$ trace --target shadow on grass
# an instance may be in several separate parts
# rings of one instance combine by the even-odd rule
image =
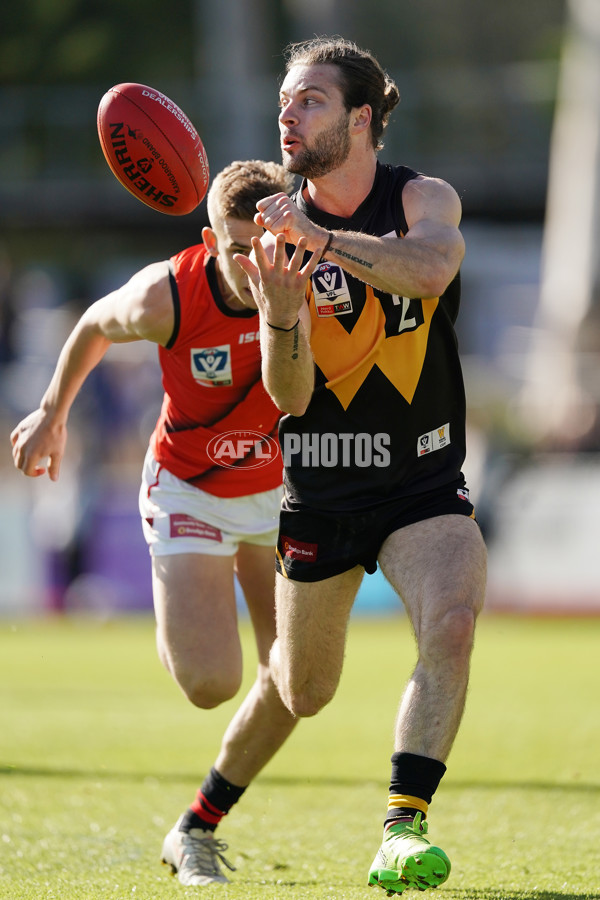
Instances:
[[[130,772],[106,769],[96,769],[90,770],[73,768],[26,766],[0,764],[0,778],[9,776],[78,779],[102,779],[120,781],[134,781],[143,782],[149,780],[164,782],[197,782],[200,772],[192,773],[178,772],[178,773],[139,771]],[[483,791],[492,790],[526,790],[548,792],[565,792],[600,793],[600,783],[594,784],[575,781],[571,782],[562,782],[448,781],[444,787],[444,791],[479,790]],[[304,777],[272,776],[258,776],[257,784],[292,787],[297,786],[304,788],[309,785],[325,787],[344,787],[376,785],[383,779],[346,778],[331,776],[308,776]],[[541,900],[553,900],[550,895]],[[563,900],[557,894],[555,900]],[[527,895],[513,895],[517,898]],[[507,900],[513,900],[512,894]],[[594,895],[600,899],[600,894]]]
[[[464,898],[464,900],[600,900],[600,893],[576,892],[562,893],[544,890],[540,891],[534,889],[530,890],[517,890],[488,889],[484,890],[455,890],[451,892],[453,898]]]

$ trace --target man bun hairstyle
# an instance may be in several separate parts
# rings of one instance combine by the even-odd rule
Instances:
[[[337,36],[332,37],[320,36],[309,40],[288,45],[284,52],[287,73],[295,65],[307,65],[330,64],[338,68],[346,112],[368,103],[372,111],[371,131],[373,146],[377,151],[383,148],[382,135],[388,123],[391,112],[400,101],[400,93],[395,83],[369,51],[361,49],[353,42]]]

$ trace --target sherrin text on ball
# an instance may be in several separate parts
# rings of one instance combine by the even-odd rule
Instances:
[[[138,83],[123,83],[115,86],[105,93],[98,107],[97,124],[100,141],[105,158],[116,177],[127,190],[144,203],[157,211],[171,215],[184,215],[193,211],[204,198],[209,185],[209,164],[202,141],[195,127],[179,106],[158,90]]]

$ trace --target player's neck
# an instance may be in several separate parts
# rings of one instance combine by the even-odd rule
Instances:
[[[342,166],[329,173],[324,177],[308,181],[304,193],[305,199],[318,209],[343,218],[350,218],[356,210],[371,192],[375,176],[377,160],[376,156],[373,152],[364,155],[358,160],[349,158]]]
[[[226,306],[235,311],[241,310],[247,308],[245,304],[235,295],[224,278],[221,271],[217,258],[215,261],[215,269],[218,287],[223,301]]]

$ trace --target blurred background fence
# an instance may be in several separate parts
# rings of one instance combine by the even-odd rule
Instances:
[[[0,37],[0,467],[3,500],[0,517],[0,615],[52,610],[150,610],[150,570],[136,510],[141,461],[160,403],[160,376],[154,347],[138,344],[113,348],[85,386],[73,410],[68,451],[58,484],[26,479],[12,468],[9,435],[15,424],[38,404],[66,335],[84,308],[144,265],[198,241],[206,218],[205,204],[183,219],[160,216],[131,197],[110,174],[97,141],[95,118],[100,96],[115,83],[135,80],[160,89],[182,106],[201,132],[213,174],[234,158],[279,158],[275,108],[284,45],[320,33],[339,33],[372,50],[401,87],[402,101],[392,118],[381,159],[447,178],[462,196],[466,245],[459,336],[470,406],[467,475],[490,550],[489,608],[566,612],[600,612],[600,565],[596,521],[600,498],[600,406],[598,232],[600,153],[600,4],[595,0],[509,0],[484,9],[479,0],[371,0],[218,0],[145,1],[23,0],[4,21]],[[356,609],[371,613],[398,607],[378,574],[364,582]]]

